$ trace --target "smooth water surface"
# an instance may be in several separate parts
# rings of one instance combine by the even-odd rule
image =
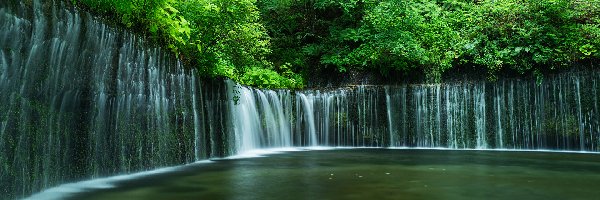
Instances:
[[[242,199],[592,199],[600,197],[600,154],[536,152],[513,152],[491,151],[451,150],[366,149],[343,149],[339,150],[292,152],[256,158],[221,160],[207,164],[192,165],[180,171],[117,183],[116,188],[93,191],[77,194],[73,199]]]

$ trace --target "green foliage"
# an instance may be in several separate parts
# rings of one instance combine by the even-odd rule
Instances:
[[[253,85],[258,86],[264,88],[300,88],[304,87],[304,85],[302,77],[288,70],[281,74],[269,69],[254,67],[250,68],[245,73],[239,80],[240,83],[248,85]],[[289,65],[288,64],[281,66],[286,69]]]
[[[527,0],[529,1],[503,0],[499,1],[485,1],[470,10],[479,16],[470,31],[478,34],[469,38],[475,45],[468,55],[473,57],[473,62],[487,67],[490,72],[495,72],[507,66],[521,73],[538,70],[546,67],[555,68],[582,59],[590,58],[595,48],[589,43],[599,39],[595,36],[586,38],[584,34],[587,23],[581,23],[582,12],[575,9],[579,6],[577,2],[568,0],[539,1]]]
[[[600,58],[600,0],[575,1],[569,0],[482,0],[474,1],[452,0],[419,0],[409,1],[387,0],[152,0],[71,0],[79,4],[110,17],[119,23],[150,36],[171,49],[185,62],[198,68],[199,74],[209,76],[225,76],[243,84],[273,88],[296,88],[304,86],[303,79],[295,73],[307,76],[334,69],[340,72],[355,70],[377,71],[385,74],[391,71],[403,71],[411,73],[424,72],[428,82],[439,82],[445,71],[458,67],[484,68],[493,80],[499,72],[510,70],[523,74],[529,73],[542,80],[543,72],[564,67],[583,60],[596,60]]]
[[[600,0],[581,1],[561,0],[540,1],[536,0],[491,0],[471,1],[449,0],[424,0],[408,1],[386,0],[309,0],[287,1],[263,0],[258,3],[273,43],[273,53],[271,58],[274,63],[292,63],[307,74],[318,72],[320,69],[335,68],[342,72],[349,70],[371,70],[385,73],[392,70],[424,72],[430,82],[438,82],[445,71],[457,66],[484,67],[493,80],[499,71],[512,70],[521,73],[532,73],[541,80],[541,72],[558,68],[582,60],[599,58],[600,39]]]
[[[452,63],[462,54],[462,48],[464,41],[459,31],[461,27],[454,23],[456,15],[450,10],[444,10],[444,5],[440,5],[433,1],[426,1],[418,3],[405,1],[386,1],[370,4],[363,20],[363,26],[359,28],[358,32],[362,33],[362,45],[348,55],[353,58],[355,63],[365,65],[365,60],[375,66],[388,65],[392,68],[402,70],[408,70],[416,66],[421,66],[428,76],[430,80],[439,81],[443,72],[452,67]],[[462,5],[452,5],[453,9]]]
[[[362,16],[362,2],[355,0],[298,0],[292,1],[264,0],[258,2],[264,22],[273,43],[270,59],[277,65],[285,63],[289,63],[293,66],[293,70],[297,72],[303,72],[307,75],[319,68],[327,68],[333,66],[338,66],[339,71],[344,71],[345,64],[348,60],[344,57],[350,49],[340,36],[348,27],[356,27]]]
[[[149,35],[168,46],[173,52],[178,53],[178,49],[183,46],[186,46],[191,34],[191,28],[189,22],[181,16],[179,11],[173,7],[175,0],[86,0],[72,0],[76,4],[87,7],[97,12],[110,16],[119,23],[127,27],[132,28],[138,31],[150,33]]]
[[[269,73],[264,76],[272,76],[273,64],[265,58],[271,51],[269,37],[260,21],[260,16],[254,0],[186,0],[182,1],[170,0],[74,0],[77,4],[110,17],[125,26],[140,32],[145,33],[170,49],[189,65],[197,67],[200,75],[211,76],[224,76],[239,82],[244,75],[251,73]],[[303,84],[295,84],[296,79],[287,80],[287,76],[280,76],[278,87],[295,88]]]

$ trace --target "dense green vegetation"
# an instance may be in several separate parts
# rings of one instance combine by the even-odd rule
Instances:
[[[453,68],[463,67],[485,69],[490,79],[494,79],[499,72],[510,71],[526,74],[540,75],[547,71],[570,67],[573,63],[600,59],[600,0],[440,0],[257,0],[131,0],[75,0],[80,5],[113,17],[122,24],[147,33],[166,45],[192,66],[198,66],[200,74],[229,77],[243,84],[272,88],[301,88],[304,84],[301,75],[308,77],[325,70],[334,70],[344,73],[353,69],[388,74],[391,70],[409,73],[425,73],[428,81],[439,82],[444,73]]]
[[[169,48],[190,66],[196,66],[200,75],[228,77],[240,83],[268,88],[303,88],[303,79],[284,66],[275,68],[265,57],[270,53],[270,41],[265,28],[260,22],[260,16],[254,0],[185,0],[181,1],[173,0],[71,0],[77,5],[109,17],[114,21],[151,37]]]
[[[389,0],[262,0],[260,6],[266,26],[272,38],[273,48],[272,60],[276,63],[291,63],[303,70],[310,70],[316,66],[323,68],[334,68],[342,72],[350,69],[379,71],[386,73],[391,70],[408,71],[412,73],[425,72],[429,81],[438,82],[445,71],[454,67],[466,67],[485,68],[489,73],[489,77],[493,79],[498,71],[507,69],[522,73],[542,74],[540,72],[565,66],[578,61],[600,57],[600,0],[579,1],[567,0],[482,0],[478,1],[444,0],[413,0],[409,1]]]

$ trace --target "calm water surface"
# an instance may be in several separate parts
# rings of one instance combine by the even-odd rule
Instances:
[[[75,195],[72,199],[108,199],[112,200],[153,199],[240,199],[392,199],[545,199],[600,199],[600,154],[531,152],[427,150],[368,149],[349,149],[341,150],[289,152],[266,157],[228,160],[220,160],[207,164],[198,164],[186,167],[180,171],[152,176],[134,180],[119,182],[116,188],[91,191]]]

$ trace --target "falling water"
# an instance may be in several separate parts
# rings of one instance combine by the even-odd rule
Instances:
[[[473,98],[474,98],[473,103],[475,119],[476,132],[477,138],[477,143],[476,148],[481,149],[487,149],[486,120],[486,116],[485,87],[485,83],[474,87]]]
[[[397,131],[397,128],[395,128],[396,123],[394,123],[394,120],[396,116],[392,117],[392,107],[391,109],[392,104],[390,94],[389,88],[387,85],[385,88],[387,110],[386,111],[388,119],[388,126],[389,136],[390,146],[397,146],[398,144],[397,133],[394,131]]]
[[[241,86],[236,84],[231,81],[227,81],[229,96],[233,99],[229,106],[231,110],[230,116],[233,124],[235,139],[231,142],[235,143],[234,151],[241,154],[256,149],[274,147],[288,147],[292,146],[291,128],[290,120],[283,105],[282,98],[291,98],[285,92],[279,93],[269,90],[259,90]]]
[[[274,147],[288,147],[292,146],[290,123],[290,119],[286,116],[282,102],[278,93],[274,91],[266,91],[268,96],[267,101],[262,102],[265,107],[271,107],[272,111],[273,118],[270,118],[274,121],[267,121],[268,126],[274,127],[273,130],[269,136],[272,143],[267,146]],[[287,95],[282,97],[284,98],[290,95]],[[288,106],[284,108],[289,108]]]
[[[226,117],[216,117],[204,110],[204,105],[214,104],[213,111],[221,112],[226,102],[219,95],[225,91],[208,81],[198,80],[175,59],[133,34],[121,31],[99,22],[90,15],[73,10],[66,5],[49,1],[35,1],[29,2],[3,1],[0,10],[0,177],[0,189],[7,198],[23,197],[33,192],[65,182],[152,169],[163,166],[188,163],[214,156],[227,156],[227,146],[220,142],[220,137],[207,138],[228,127],[227,123],[207,125],[207,120],[228,121]]]
[[[263,148],[301,146],[399,147],[429,147],[483,149],[538,149],[600,151],[599,71],[590,69],[548,76],[540,84],[528,79],[505,79],[495,82],[469,81],[424,85],[353,86],[331,90],[313,90],[299,91],[254,89],[223,80],[208,80],[196,77],[194,70],[189,70],[166,52],[135,35],[106,25],[84,12],[78,11],[63,4],[38,0],[30,2],[0,2],[0,63],[0,180],[0,190],[8,198],[19,198],[61,183],[189,163],[204,159],[241,154]]]
[[[298,101],[302,107],[302,116],[298,117],[299,118],[305,117],[304,118],[304,123],[306,124],[306,128],[303,130],[307,131],[308,139],[308,146],[317,146],[318,143],[316,134],[315,121],[314,115],[313,102],[314,98],[312,96],[308,97],[305,94],[301,93],[297,93],[298,98],[299,97]]]
[[[235,136],[235,147],[238,152],[243,152],[255,149],[261,146],[261,135],[263,130],[262,123],[260,120],[255,98],[252,89],[243,87],[229,86],[228,88],[239,92],[239,99],[231,102],[231,108],[233,108],[231,112],[231,117],[233,120],[233,125]],[[228,85],[234,85],[233,81],[228,81]],[[231,91],[229,97],[234,95]]]

